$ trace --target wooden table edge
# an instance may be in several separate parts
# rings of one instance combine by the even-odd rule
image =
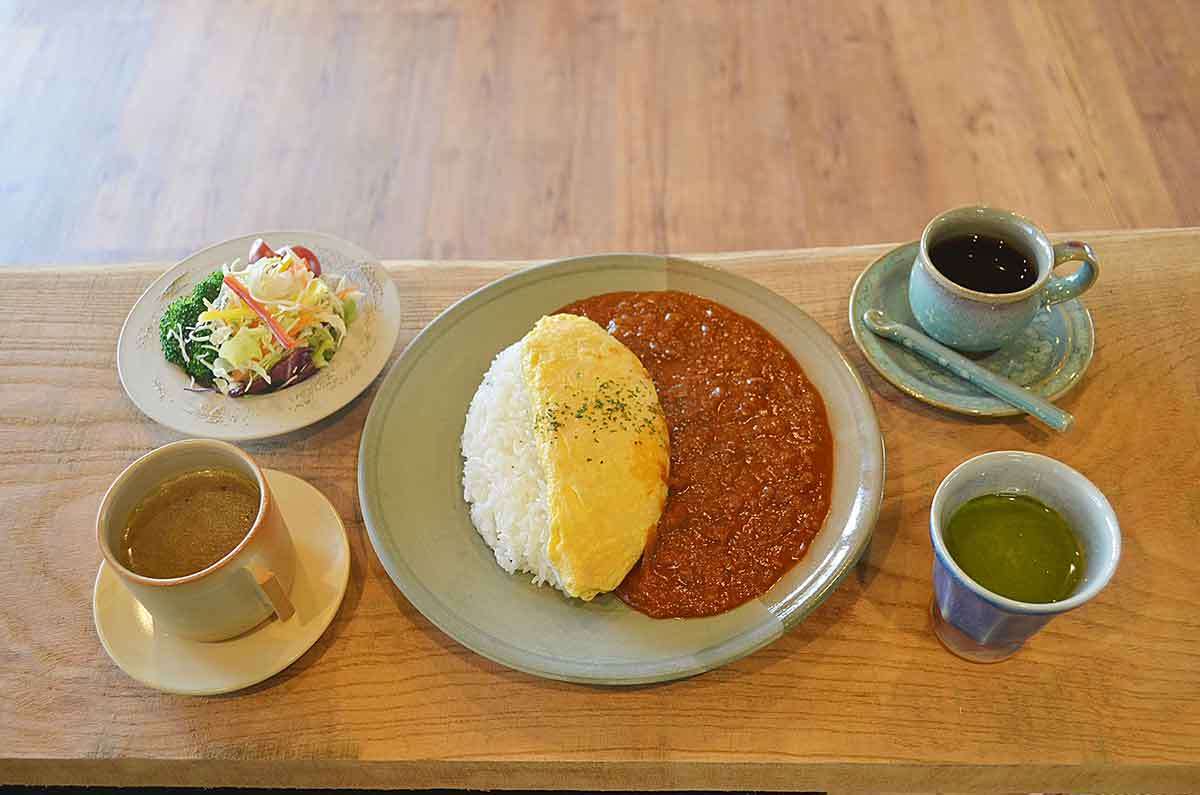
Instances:
[[[91,758],[87,759],[0,759],[0,785],[55,786],[114,786],[275,787],[522,790],[531,789],[622,790],[737,790],[849,792],[878,791],[953,792],[1083,791],[1191,792],[1200,786],[1200,764],[1146,764],[1113,768],[1101,762],[1088,764],[1004,765],[764,761],[758,762],[620,761],[498,761],[442,760],[381,761],[310,759],[221,759],[191,759]]]
[[[708,262],[730,262],[748,259],[820,259],[824,257],[845,256],[860,252],[864,254],[885,251],[905,243],[892,242],[788,249],[761,249],[708,252],[626,252],[619,250],[599,251],[595,254],[634,253],[678,257]],[[65,272],[82,274],[103,272],[118,267],[124,270],[163,270],[178,260],[150,260],[125,263],[95,264],[28,263],[0,264],[0,275],[41,274]],[[379,260],[387,267],[393,269],[409,267],[444,267],[519,268],[541,263],[587,255],[568,255],[563,257],[545,258],[453,259],[395,258]],[[1184,234],[1200,234],[1200,226],[1183,226],[1125,230],[1109,229],[1049,233],[1052,239],[1132,238]]]

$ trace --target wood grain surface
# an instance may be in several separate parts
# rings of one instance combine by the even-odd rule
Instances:
[[[1200,521],[1200,338],[1188,318],[1200,301],[1200,230],[1088,234],[1103,262],[1102,278],[1086,298],[1095,322],[1098,349],[1083,383],[1060,402],[1079,420],[1069,435],[1052,435],[1023,419],[971,420],[932,409],[900,394],[870,371],[851,340],[846,320],[849,286],[882,246],[697,257],[758,280],[795,302],[824,326],[863,375],[880,418],[888,453],[886,498],[869,552],[857,571],[808,619],[779,641],[739,663],[675,684],[608,690],[544,681],[499,667],[455,644],[415,611],[389,580],[366,540],[356,489],[357,446],[373,390],[324,422],[275,440],[245,445],[262,463],[301,476],[324,491],[347,522],[353,554],[350,588],[334,623],[313,649],[283,673],[241,694],[210,698],[169,697],[133,683],[105,657],[91,622],[91,591],[99,560],[93,519],[103,492],[121,469],[144,452],[178,437],[141,415],[122,392],[114,367],[116,333],[134,300],[162,266],[0,271],[0,664],[0,783],[172,785],[773,789],[852,791],[1197,791],[1200,783],[1200,572],[1194,536]],[[1043,452],[1078,468],[1107,494],[1123,524],[1125,554],[1113,583],[1093,603],[1053,622],[1014,659],[991,667],[968,664],[943,651],[929,629],[932,560],[926,516],[935,486],[959,462],[982,451],[1013,448]],[[440,310],[468,291],[518,267],[519,262],[390,262],[403,299],[403,345]]]
[[[389,256],[440,258],[554,257],[617,250],[666,253],[854,244],[906,238],[937,212],[957,204],[988,203],[1021,211],[1055,231],[1200,225],[1200,4],[1191,0],[810,0],[583,0],[497,2],[493,0],[180,2],[12,0],[0,10],[0,264],[171,260],[212,241],[270,228],[312,228],[337,234]]]

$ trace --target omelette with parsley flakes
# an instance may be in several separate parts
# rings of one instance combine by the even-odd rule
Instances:
[[[570,596],[588,600],[617,587],[644,552],[666,502],[669,461],[668,432],[654,384],[636,356],[595,322],[575,315],[560,314],[541,318],[529,333],[497,355],[470,404],[462,439],[464,493],[476,528],[505,571],[530,573],[535,584],[550,584]]]

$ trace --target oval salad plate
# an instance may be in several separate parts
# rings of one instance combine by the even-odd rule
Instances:
[[[385,377],[369,413],[361,441],[358,477],[360,501],[372,545],[390,576],[411,603],[444,632],[468,648],[499,663],[542,677],[601,685],[623,685],[668,680],[693,675],[736,660],[777,639],[821,603],[851,569],[870,539],[882,495],[884,450],[874,411],[860,380],[827,333],[799,308],[763,287],[727,271],[663,256],[606,255],[555,262],[530,268],[490,284],[449,307],[415,339]],[[680,290],[716,301],[758,322],[791,352],[824,398],[835,443],[831,509],[806,556],[762,597],[719,616],[655,621],[607,594],[588,602],[567,598],[554,589],[532,585],[528,576],[506,574],[475,530],[463,497],[460,441],[469,402],[496,353],[525,334],[538,318],[578,299],[614,290]]]
[[[298,430],[332,414],[365,390],[386,365],[400,332],[399,295],[392,281],[375,257],[356,245],[323,233],[283,231],[248,235],[216,244],[185,258],[153,282],[135,304],[125,322],[118,341],[117,363],[120,380],[131,400],[150,418],[184,434],[235,441],[258,439]],[[190,391],[190,376],[164,358],[159,337],[159,320],[169,304],[215,270],[236,259],[246,260],[251,243],[259,236],[273,246],[302,245],[311,249],[321,261],[323,275],[345,276],[362,294],[358,301],[359,314],[350,326],[344,343],[327,367],[304,381],[276,392],[232,398],[213,391]]]

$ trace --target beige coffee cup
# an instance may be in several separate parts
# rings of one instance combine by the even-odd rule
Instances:
[[[296,557],[292,539],[263,473],[251,457],[232,444],[216,440],[192,439],[167,444],[141,457],[119,475],[103,498],[97,517],[97,538],[106,563],[154,619],[155,631],[201,641],[223,640],[244,633],[272,615],[286,621],[295,612],[289,597],[295,576]],[[195,573],[169,580],[144,577],[122,566],[113,550],[120,542],[128,518],[137,504],[163,482],[188,472],[212,468],[234,469],[257,482],[260,493],[259,511],[250,530],[236,547],[215,563]]]

